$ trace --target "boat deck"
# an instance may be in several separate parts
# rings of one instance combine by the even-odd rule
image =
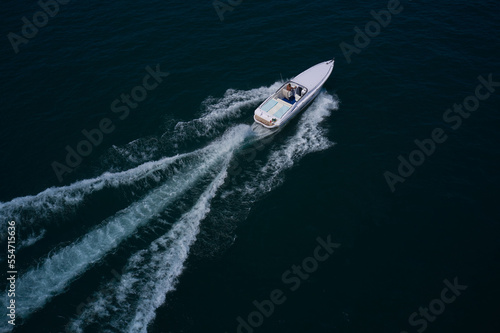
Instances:
[[[293,104],[289,103],[282,99],[277,98],[273,98],[263,105],[261,109],[266,112],[271,116],[275,118],[281,119],[282,116],[291,108]]]

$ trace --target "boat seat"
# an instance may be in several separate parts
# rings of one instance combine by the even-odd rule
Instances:
[[[278,102],[276,100],[272,99],[268,101],[262,108],[263,111],[267,112],[273,108]]]
[[[288,91],[285,86],[282,91],[284,99],[285,98],[290,99],[292,95],[292,91]]]
[[[284,114],[288,111],[290,107],[287,105],[283,105],[282,107],[273,114],[273,116],[281,119]]]

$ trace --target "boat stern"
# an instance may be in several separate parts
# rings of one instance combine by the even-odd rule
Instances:
[[[262,110],[259,108],[257,108],[254,113],[254,121],[259,124],[269,129],[276,128],[280,125],[277,124],[278,119],[271,116],[266,112]]]

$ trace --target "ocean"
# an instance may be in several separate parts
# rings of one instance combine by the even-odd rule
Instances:
[[[74,333],[79,332],[226,333],[307,332],[330,333],[499,332],[500,228],[499,194],[500,84],[500,7],[497,1],[268,1],[252,0],[115,2],[43,0],[5,3],[1,16],[0,89],[1,111],[0,217],[1,307],[0,332]],[[260,139],[251,129],[253,110],[289,79],[315,64],[335,58],[335,69],[314,102],[277,134]]]

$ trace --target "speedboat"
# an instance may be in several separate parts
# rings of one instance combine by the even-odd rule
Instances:
[[[320,63],[306,70],[288,81],[282,86],[272,95],[267,98],[254,112],[254,118],[255,122],[253,128],[257,124],[269,129],[281,129],[294,117],[307,107],[316,97],[320,92],[322,87],[332,73],[334,65],[334,59]]]

